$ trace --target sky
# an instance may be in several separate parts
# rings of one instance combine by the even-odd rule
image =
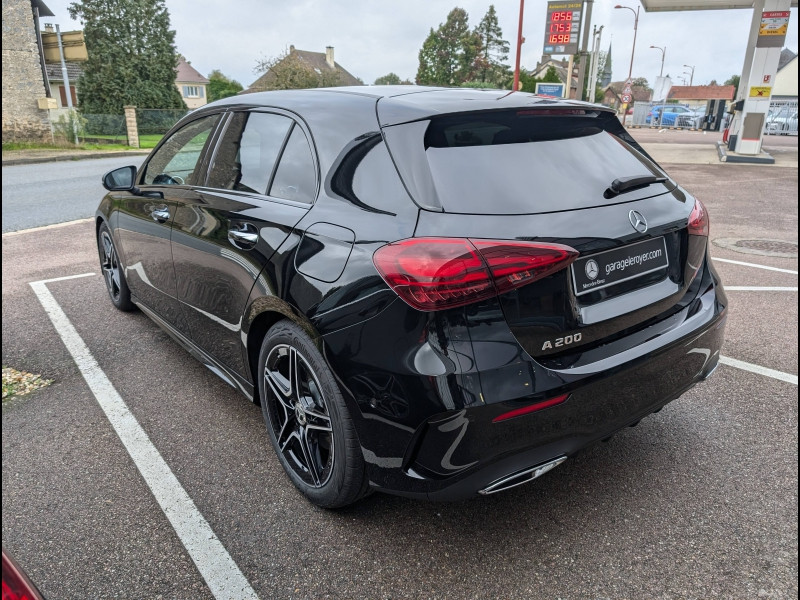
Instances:
[[[492,3],[488,0],[238,0],[234,3],[209,0],[165,0],[176,35],[176,48],[204,76],[217,68],[246,87],[258,77],[253,70],[258,60],[279,55],[291,45],[303,50],[324,52],[326,46],[334,46],[336,62],[368,84],[390,72],[413,81],[417,71],[419,50],[430,31],[444,21],[451,9],[458,5],[467,11],[474,28]],[[664,74],[672,77],[673,86],[682,84],[680,77],[690,78],[686,65],[694,67],[693,84],[723,83],[728,77],[741,73],[752,10],[732,10],[649,13],[640,10],[632,76],[647,78],[652,85],[661,67],[661,52],[649,46],[665,47]],[[591,24],[602,26],[601,50],[607,50],[612,42],[613,81],[626,79],[630,65],[634,28],[634,12],[613,8],[618,2],[635,9],[639,0],[595,0]],[[525,4],[521,66],[532,70],[541,59],[545,25],[546,1],[530,0]],[[494,0],[504,38],[512,44],[508,63],[514,68],[519,9],[517,0]],[[67,9],[71,0],[43,0],[56,16],[42,19],[43,23],[58,23],[63,32],[81,28],[80,23],[70,20]],[[798,45],[797,9],[792,9],[785,46],[797,53]]]

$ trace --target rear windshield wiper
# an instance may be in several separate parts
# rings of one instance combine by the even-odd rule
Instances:
[[[622,177],[614,180],[608,189],[605,190],[604,197],[608,199],[624,193],[645,187],[655,183],[663,183],[667,181],[667,177],[658,177],[651,175],[644,176],[639,175],[635,176]]]

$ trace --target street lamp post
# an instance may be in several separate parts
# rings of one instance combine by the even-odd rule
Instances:
[[[687,68],[691,69],[690,80],[689,86],[693,85],[693,76],[695,68],[695,66],[686,65],[682,65]]]
[[[632,76],[632,71],[634,59],[636,39],[638,27],[639,9],[638,5],[635,10],[630,7],[616,4],[615,9],[627,9],[634,13],[635,20],[634,23],[634,34],[628,79],[630,80]],[[627,103],[624,103],[624,108],[622,124],[624,127],[627,115]]]
[[[661,67],[659,77],[663,77],[663,68],[664,64],[666,47],[659,47],[651,45],[650,48],[653,49],[658,49],[662,52]]]

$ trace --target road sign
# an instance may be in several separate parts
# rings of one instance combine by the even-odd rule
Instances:
[[[535,86],[535,94],[556,97],[565,97],[565,89],[566,85],[563,83],[545,83],[537,82]]]
[[[554,55],[573,55],[578,53],[583,1],[551,1],[547,3],[546,26],[543,50],[543,54]]]
[[[626,104],[630,103],[632,99],[632,98],[631,94],[627,93],[623,93],[621,97],[622,102]]]

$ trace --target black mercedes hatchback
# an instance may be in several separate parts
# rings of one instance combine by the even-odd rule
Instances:
[[[712,373],[718,362],[728,300],[708,255],[709,218],[704,207],[663,171],[605,107],[521,93],[401,86],[269,92],[229,98],[191,112],[165,136],[139,169],[128,167],[110,172],[102,179],[108,191],[97,212],[97,241],[103,273],[113,305],[122,310],[139,308],[214,372],[261,406],[269,438],[289,478],[310,501],[322,507],[344,507],[374,489],[418,498],[451,500],[495,493],[535,479],[584,448],[658,410]]]

